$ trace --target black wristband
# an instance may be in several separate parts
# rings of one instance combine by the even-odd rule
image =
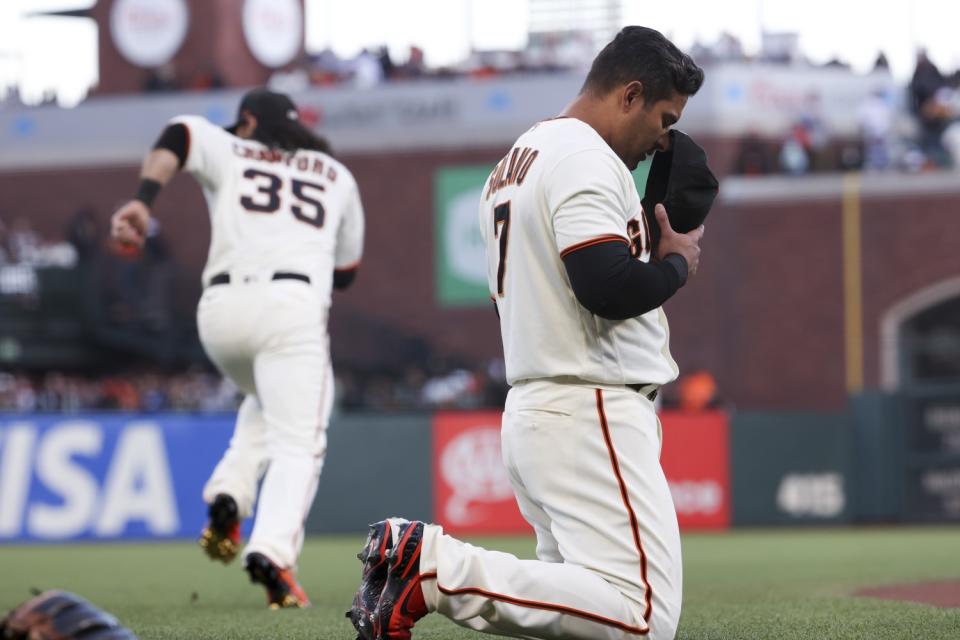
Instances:
[[[149,207],[152,207],[153,202],[160,191],[163,185],[159,182],[155,180],[147,178],[142,178],[139,184],[138,190],[134,198],[142,202]]]
[[[688,276],[688,265],[686,260],[682,255],[675,253],[671,253],[663,258],[663,262],[670,264],[678,273],[681,287],[686,283]]]

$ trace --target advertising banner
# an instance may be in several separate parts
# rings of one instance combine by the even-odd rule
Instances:
[[[438,413],[433,420],[434,520],[452,534],[503,534],[532,533],[532,529],[523,518],[516,503],[509,478],[501,459],[500,432],[501,412],[472,412],[468,413]]]
[[[743,412],[735,415],[731,431],[732,490],[736,498],[733,508],[733,524],[738,525],[756,525],[848,522],[852,516],[853,493],[850,480],[853,468],[852,435],[849,416],[845,414],[811,413],[763,413]]]
[[[0,542],[24,542],[196,537],[206,520],[206,510],[201,497],[201,488],[225,449],[233,428],[233,416],[82,414],[0,416]]]
[[[907,401],[910,409],[906,431],[911,454],[906,460],[905,516],[910,520],[923,521],[960,521],[960,389],[945,390],[930,392],[917,392]]]
[[[494,166],[453,166],[436,171],[434,184],[435,228],[435,286],[437,302],[442,306],[473,306],[490,304],[490,295],[487,280],[485,250],[480,233],[478,210],[483,187]],[[633,175],[639,193],[643,194],[652,159],[639,164]]]
[[[466,166],[440,169],[435,176],[435,285],[437,301],[441,306],[459,306],[489,304],[490,296],[487,281],[485,251],[479,229],[478,210],[483,186],[493,166]]]
[[[661,462],[669,483],[681,529],[724,529],[729,527],[731,510],[730,456],[729,451],[729,420],[725,413],[717,412],[692,413],[670,411],[659,414],[664,431]]]
[[[434,518],[450,532],[460,534],[503,534],[528,533],[532,530],[520,514],[500,453],[500,413],[496,412],[438,413],[433,422]],[[667,412],[661,416],[664,438],[661,460],[671,488],[681,527],[687,529],[721,529],[729,526],[731,506],[727,415],[720,413],[687,414]]]

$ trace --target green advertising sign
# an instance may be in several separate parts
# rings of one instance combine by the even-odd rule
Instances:
[[[489,304],[490,296],[487,283],[485,251],[479,229],[478,210],[483,186],[494,166],[476,166],[445,167],[437,171],[434,184],[435,220],[435,287],[438,303],[442,306],[473,306]],[[650,166],[649,160],[640,165],[633,174],[639,192],[643,193]]]
[[[492,169],[493,165],[457,167],[440,169],[435,176],[435,284],[438,303],[442,306],[459,306],[489,304],[489,294],[486,275],[486,262],[483,243],[478,224],[478,209],[483,186]]]

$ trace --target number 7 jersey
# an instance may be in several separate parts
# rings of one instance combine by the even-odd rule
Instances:
[[[562,258],[570,253],[602,242],[624,242],[635,259],[649,262],[651,255],[649,228],[632,175],[620,159],[592,127],[574,118],[559,118],[538,123],[520,137],[507,155],[499,162],[484,185],[479,208],[480,228],[486,251],[488,283],[499,314],[508,383],[545,378],[569,378],[597,384],[664,384],[676,378],[678,370],[669,350],[669,329],[662,307],[628,320],[608,320],[595,315],[579,304],[570,284]]]
[[[207,201],[211,223],[211,243],[203,277],[205,283],[215,274],[237,272],[267,276],[277,271],[301,273],[309,276],[325,303],[329,306],[333,269],[353,269],[361,259],[364,229],[364,216],[357,185],[351,173],[344,165],[325,153],[311,150],[299,150],[294,153],[268,147],[256,141],[239,138],[201,117],[183,116],[172,121],[186,126],[188,133],[188,151],[183,169],[193,175],[200,183]]]

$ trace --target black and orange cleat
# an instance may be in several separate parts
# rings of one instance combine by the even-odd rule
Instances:
[[[374,633],[374,613],[380,598],[388,573],[388,555],[392,547],[393,529],[406,525],[408,521],[396,518],[392,518],[370,525],[366,542],[358,557],[362,564],[361,582],[350,609],[345,616],[351,620],[358,634],[357,640],[376,640]]]
[[[226,494],[218,494],[208,509],[208,525],[202,530],[199,543],[207,555],[213,560],[218,560],[226,564],[234,560],[240,549],[241,535],[237,504],[233,498]]]
[[[310,606],[310,602],[291,569],[282,569],[276,565],[264,555],[253,551],[246,556],[246,570],[249,574],[251,582],[261,584],[267,591],[267,601],[270,609],[293,608],[304,608]]]
[[[417,621],[428,613],[421,585],[420,562],[425,524],[416,520],[402,525],[396,533],[396,541],[388,556],[388,574],[377,606],[373,616],[374,626],[374,637],[378,640],[410,640],[412,628]]]

